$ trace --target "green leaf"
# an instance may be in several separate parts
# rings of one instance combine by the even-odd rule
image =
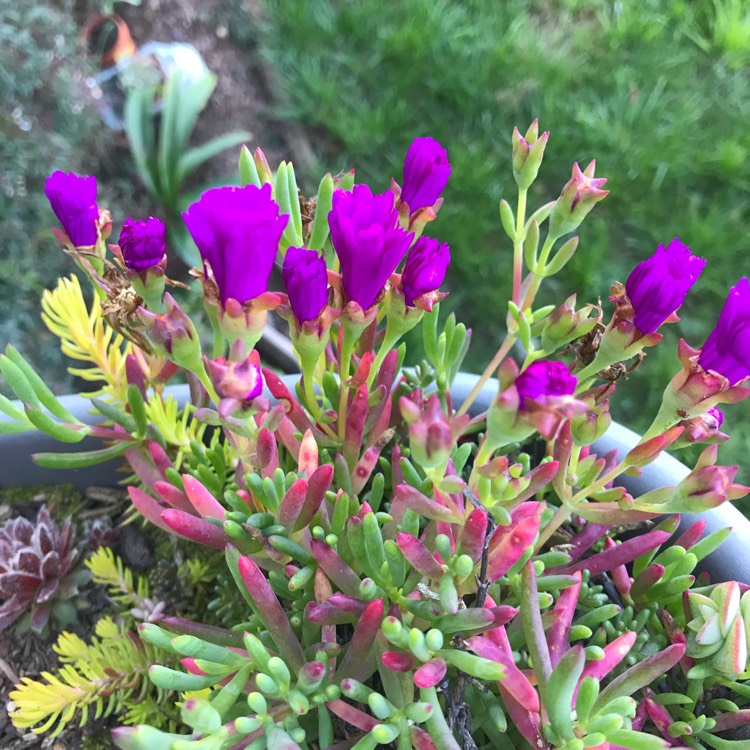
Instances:
[[[75,469],[102,463],[120,456],[130,447],[135,444],[129,441],[122,441],[103,449],[70,453],[37,453],[32,456],[35,463],[43,467],[53,469]]]
[[[329,230],[328,215],[332,207],[332,198],[334,187],[333,178],[329,172],[322,179],[319,185],[316,202],[315,216],[313,222],[309,240],[308,247],[319,251],[324,247],[329,235]]]
[[[91,403],[97,410],[101,414],[107,419],[123,427],[128,433],[136,433],[136,422],[130,415],[108,402],[98,399],[92,398]]]
[[[203,163],[224,151],[248,140],[253,136],[249,131],[234,131],[229,133],[216,137],[200,145],[187,150],[180,159],[178,173],[178,179],[180,184]]]
[[[20,369],[40,401],[53,415],[66,422],[73,424],[80,423],[61,403],[36,372],[25,360],[17,349],[9,344],[6,349],[6,353],[9,359]]]
[[[41,431],[62,442],[73,443],[79,442],[85,438],[89,431],[89,428],[84,428],[79,430],[73,429],[55,420],[39,407],[33,404],[24,404],[26,414],[30,422]]]
[[[12,419],[31,428],[32,426],[24,412],[6,397],[0,394],[0,412],[4,413]]]
[[[289,162],[287,168],[287,177],[291,208],[291,218],[296,236],[295,245],[299,246],[303,245],[302,226],[301,211],[299,199],[299,192],[293,163]]]
[[[510,239],[515,243],[516,241],[515,218],[511,207],[507,201],[502,198],[499,203],[499,210],[503,228]]]
[[[634,750],[664,750],[670,746],[666,741],[653,735],[631,730],[621,729],[607,735],[607,739],[610,743]]]
[[[553,670],[549,678],[547,690],[547,700],[545,704],[552,727],[560,738],[573,739],[572,707],[573,697],[578,681],[583,671],[585,660],[584,648],[578,644],[567,651]]]
[[[148,427],[147,413],[143,395],[136,384],[132,383],[128,387],[127,394],[128,402],[134,424],[134,429],[130,431],[135,433],[139,436],[145,435]]]
[[[577,248],[580,238],[576,236],[569,239],[560,249],[549,263],[543,268],[543,273],[545,277],[551,276],[558,273],[568,262],[573,256]]]
[[[253,185],[257,187],[261,187],[261,181],[252,155],[247,146],[242,145],[239,161],[239,169],[241,184],[242,186]]]
[[[154,143],[154,122],[152,112],[156,91],[155,87],[140,87],[129,90],[125,104],[124,113],[125,128],[139,174],[150,194],[158,197],[159,191],[153,163]]]

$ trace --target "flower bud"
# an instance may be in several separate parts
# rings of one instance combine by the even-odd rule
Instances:
[[[165,258],[166,248],[166,227],[160,219],[150,216],[147,220],[137,221],[131,218],[125,220],[119,240],[119,245],[126,268],[132,271],[140,272],[160,265]]]
[[[549,132],[545,131],[538,137],[538,120],[534,120],[524,138],[516,126],[514,128],[512,137],[513,153],[512,159],[514,179],[522,190],[527,190],[536,179],[543,158],[544,152],[549,136]]]
[[[601,317],[601,312],[595,305],[587,305],[577,312],[575,309],[576,295],[572,295],[561,306],[557,308],[545,319],[541,337],[542,347],[545,352],[551,353],[565,345],[589,333],[599,321]],[[596,313],[595,317],[589,317],[590,312]]]
[[[571,418],[571,434],[576,444],[581,446],[590,445],[605,434],[612,422],[609,407],[609,399],[606,399],[593,406],[585,414],[577,414]]]
[[[257,355],[254,351],[251,355],[239,362],[229,361],[223,356],[212,360],[205,359],[208,372],[217,394],[221,400],[219,412],[227,417],[237,411],[245,411],[253,406],[254,400],[260,396],[263,390],[263,381],[260,368],[257,362]]]
[[[560,237],[576,229],[593,207],[607,195],[609,191],[600,189],[607,182],[606,178],[594,178],[595,166],[595,161],[592,161],[585,170],[581,171],[577,163],[574,164],[571,178],[564,188],[551,212],[549,220],[549,232],[551,237]]]
[[[201,347],[197,330],[188,315],[184,313],[175,300],[169,293],[165,293],[164,300],[165,313],[156,314],[140,309],[141,318],[149,332],[150,337],[155,346],[173,362],[187,370],[195,371],[202,367],[201,358]]]
[[[451,454],[454,444],[450,423],[443,410],[438,396],[434,394],[428,399],[426,409],[421,418],[413,422],[409,426],[410,447],[413,459],[424,469],[435,469],[444,471]]]
[[[684,430],[678,441],[672,445],[672,449],[682,448],[697,443],[722,443],[729,439],[729,435],[719,431],[723,421],[723,413],[717,407],[713,407],[705,413],[680,422]]]
[[[405,160],[403,172],[403,185],[401,191],[401,200],[408,204],[411,214],[415,213],[419,208],[431,207],[436,203],[445,187],[452,171],[448,159],[446,150],[434,139],[427,137],[415,139],[409,148]]]
[[[73,173],[67,173],[57,170],[47,179],[45,185],[45,193],[55,214],[62,225],[72,245],[76,247],[91,247],[96,245],[98,237],[97,226],[99,211],[96,201],[97,191],[97,182],[95,176],[80,176]]]
[[[290,246],[287,251],[283,263],[282,274],[292,310],[298,322],[303,323],[317,319],[328,302],[328,285],[325,259],[315,251]]]
[[[450,260],[450,250],[448,245],[437,240],[423,236],[418,239],[409,252],[401,278],[401,286],[403,293],[406,307],[422,307],[428,301],[421,298],[429,296],[439,298],[438,290],[444,279]]]

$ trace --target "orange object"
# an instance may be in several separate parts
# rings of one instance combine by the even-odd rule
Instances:
[[[123,59],[133,56],[137,52],[137,47],[131,35],[128,25],[120,16],[113,14],[98,14],[91,17],[87,22],[82,31],[82,36],[86,41],[90,52],[98,52],[101,56],[101,68],[105,69],[114,66]]]

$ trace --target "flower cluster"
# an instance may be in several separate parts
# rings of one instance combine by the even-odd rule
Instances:
[[[662,750],[686,746],[733,750],[750,715],[749,582],[710,581],[699,566],[731,533],[726,529],[706,535],[704,519],[678,529],[681,514],[702,513],[748,494],[734,467],[717,464],[724,415],[716,406],[749,396],[750,283],[744,278],[732,289],[716,326],[701,349],[679,344],[680,369],[668,385],[650,429],[618,453],[601,447],[612,420],[609,407],[630,371],[661,338],[660,326],[673,322],[707,262],[676,237],[612,285],[609,321],[604,304],[540,306],[537,293],[577,252],[579,237],[567,237],[608,194],[593,161],[582,171],[577,164],[557,199],[526,216],[526,205],[550,138],[534,124],[511,138],[518,206],[500,201],[500,220],[513,245],[506,336],[480,377],[459,378],[472,332],[439,309],[452,250],[423,230],[437,220],[451,169],[445,149],[431,138],[417,138],[407,151],[401,182],[382,192],[354,181],[354,173],[323,177],[315,199],[301,198],[290,163],[272,172],[261,151],[242,150],[240,168],[243,186],[210,189],[184,212],[184,222],[200,253],[203,302],[211,334],[165,290],[165,231],[158,219],[126,221],[106,273],[105,225],[88,178],[53,174],[47,192],[65,230],[64,245],[98,289],[90,317],[101,325],[75,352],[95,364],[106,397],[91,399],[102,420],[88,425],[69,414],[12,346],[0,360],[0,370],[21,401],[6,408],[15,431],[37,428],[72,444],[87,436],[105,441],[99,450],[38,455],[41,464],[75,467],[124,455],[135,478],[128,490],[133,507],[160,534],[179,538],[206,566],[214,601],[177,617],[166,602],[139,627],[139,638],[156,654],[148,678],[162,695],[174,695],[176,733],[142,718],[112,733],[121,750],[293,750],[389,746],[404,749]],[[45,612],[72,560],[66,531],[33,537],[30,523],[18,521],[0,542],[0,578],[7,619],[29,606]],[[271,310],[286,319],[302,375],[283,376],[263,364],[256,346]],[[708,443],[692,468],[672,484],[642,491],[628,481],[665,452],[696,443]],[[410,367],[401,340],[420,323],[424,358]],[[166,384],[180,374],[190,385],[190,402],[180,407]],[[45,299],[63,332],[67,315],[58,292]],[[278,262],[284,287],[275,292],[271,273]]]

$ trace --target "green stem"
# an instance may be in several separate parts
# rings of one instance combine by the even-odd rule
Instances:
[[[530,286],[526,293],[522,308],[522,311],[530,309],[538,292],[544,277],[541,273],[532,272],[533,277]],[[552,249],[557,238],[548,235],[545,241],[539,258],[537,264],[537,269],[544,269]]]
[[[525,223],[527,189],[519,188],[518,202],[514,246],[513,283],[513,293],[512,300],[520,306],[522,276],[523,268],[523,248],[524,240],[523,235]]]
[[[456,413],[456,416],[461,416],[467,413],[470,407],[484,386],[506,357],[515,342],[517,337],[514,334],[508,333],[502,345],[480,377],[468,396]]]
[[[384,360],[401,337],[400,333],[389,334],[386,327],[386,335],[372,364],[368,375],[367,382],[368,389],[371,387]]]
[[[310,368],[303,364],[303,391],[307,408],[314,420],[323,431],[331,438],[336,439],[336,434],[325,421],[323,413],[314,390],[313,376],[315,367]]]

